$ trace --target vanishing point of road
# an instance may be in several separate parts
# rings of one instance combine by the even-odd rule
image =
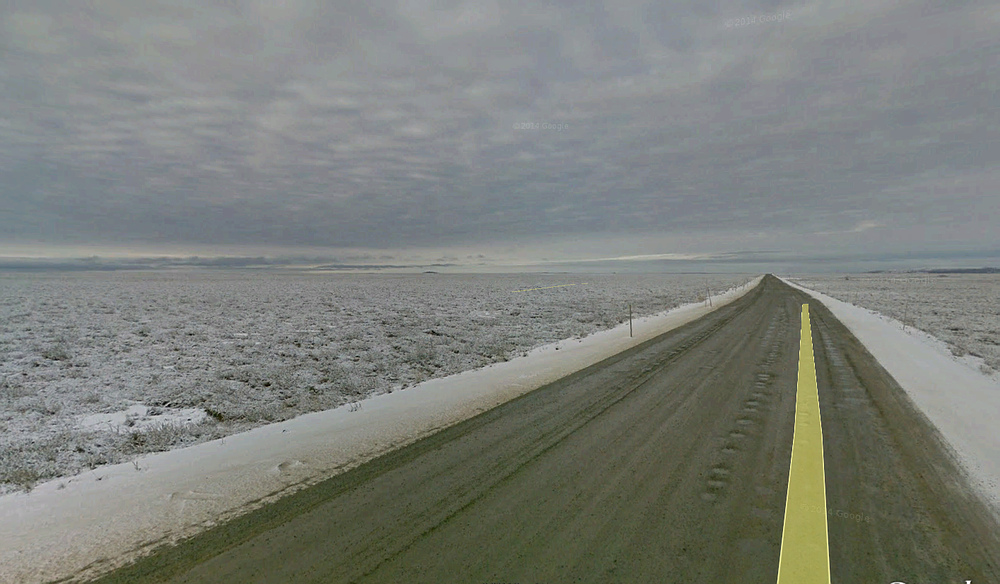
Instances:
[[[808,582],[939,584],[1000,582],[1000,526],[995,515],[972,489],[939,434],[871,355],[822,304],[769,275],[748,294],[704,317],[473,418],[159,552],[101,578],[99,582],[254,582],[559,583],[563,582],[776,583],[781,565],[801,551],[785,532],[826,523],[826,566],[818,566]],[[814,505],[788,495],[799,386],[800,342],[805,327],[811,334],[822,435],[794,464],[810,466],[825,486]]]

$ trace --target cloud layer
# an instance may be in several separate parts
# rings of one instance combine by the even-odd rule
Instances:
[[[936,3],[882,0],[861,3],[731,2],[479,2],[412,0],[385,2],[120,0],[73,4],[39,1],[0,8],[0,244],[268,246],[388,249],[522,246],[521,256],[604,257],[745,250],[876,252],[998,247],[1000,143],[1000,8],[993,2]]]

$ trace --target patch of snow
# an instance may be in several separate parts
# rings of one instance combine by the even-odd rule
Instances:
[[[203,409],[193,408],[174,409],[170,408],[153,408],[143,405],[133,405],[126,409],[117,412],[92,414],[77,416],[77,423],[80,428],[85,430],[104,429],[110,428],[118,430],[127,430],[140,431],[163,424],[187,424],[203,422],[207,415]]]

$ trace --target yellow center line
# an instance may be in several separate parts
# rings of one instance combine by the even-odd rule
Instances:
[[[804,303],[802,310],[796,405],[789,478],[777,580],[778,584],[831,584],[822,429],[808,306]]]
[[[519,292],[537,290],[556,288],[560,287],[575,286],[579,284],[567,284],[565,285],[560,285],[545,287],[517,290],[512,292]],[[585,285],[588,283],[582,283],[578,285]]]

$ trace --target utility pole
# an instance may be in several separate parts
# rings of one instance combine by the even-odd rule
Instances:
[[[633,335],[632,320],[632,310],[631,305],[630,303],[628,307],[629,309],[629,315],[630,335],[630,339]]]

